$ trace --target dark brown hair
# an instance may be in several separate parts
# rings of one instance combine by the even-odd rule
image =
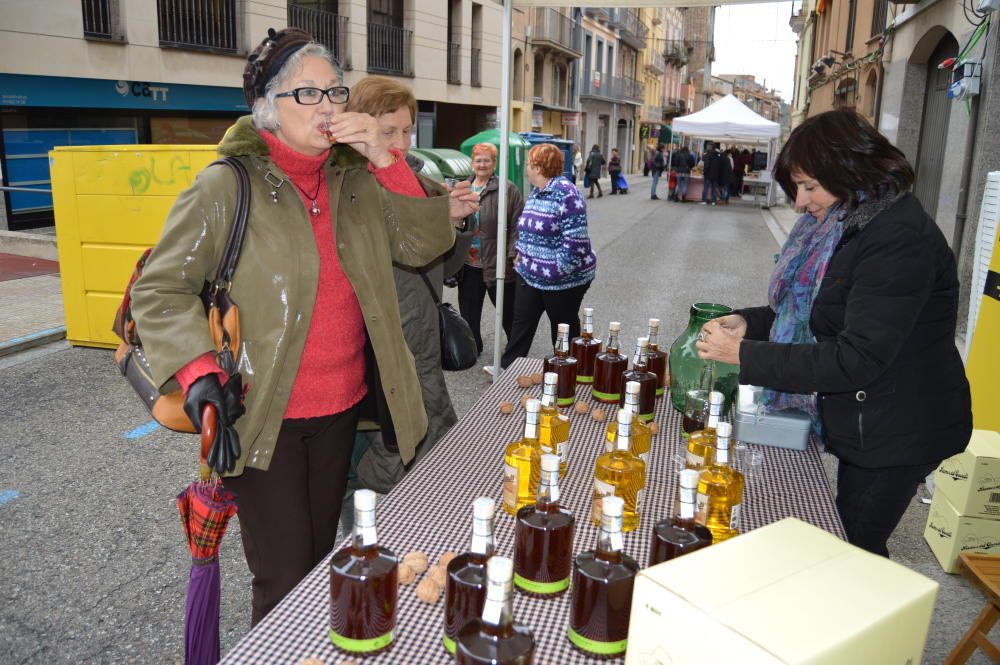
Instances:
[[[564,169],[564,156],[561,150],[553,144],[547,143],[534,145],[528,152],[527,158],[530,163],[536,166],[544,177],[552,178],[562,174]]]
[[[856,205],[860,191],[875,197],[884,192],[899,193],[908,190],[914,182],[914,172],[903,153],[878,132],[864,117],[851,110],[834,110],[809,118],[795,128],[778,155],[774,170],[774,177],[791,200],[795,200],[797,189],[791,174],[797,170],[813,178],[836,198],[852,207]]]

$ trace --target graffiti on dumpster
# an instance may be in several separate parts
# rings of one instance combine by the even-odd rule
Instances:
[[[158,167],[156,156],[149,157],[148,164],[135,169],[128,175],[128,182],[133,194],[142,194],[148,191],[153,184],[162,185],[174,185],[181,183],[186,186],[191,186],[191,168],[180,155],[173,155],[166,165],[162,159]]]

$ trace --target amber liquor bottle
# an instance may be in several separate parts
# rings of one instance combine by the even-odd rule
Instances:
[[[619,406],[623,408],[625,400],[625,384],[630,381],[635,381],[640,384],[639,405],[639,411],[636,415],[640,419],[647,422],[652,421],[655,416],[655,409],[657,378],[655,374],[649,371],[647,363],[648,338],[640,337],[637,341],[636,349],[633,358],[633,369],[624,372],[620,380],[620,397]]]
[[[526,594],[541,597],[552,597],[564,593],[569,586],[572,561],[572,549],[575,520],[572,512],[560,506],[559,475],[559,459],[557,455],[546,454],[541,457],[542,470],[536,505],[525,507],[518,511],[515,529],[514,584]]]
[[[595,462],[594,481],[592,499],[592,520],[596,527],[601,524],[601,500],[607,496],[617,496],[624,501],[623,531],[630,531],[638,527],[645,483],[646,464],[632,452],[630,439],[633,414],[622,408],[617,415],[618,430],[615,443],[616,447],[612,452],[600,455]]]
[[[558,375],[553,372],[545,372],[543,379],[543,393],[539,415],[539,441],[542,454],[553,453],[560,457],[559,476],[565,477],[568,467],[568,443],[570,431],[570,421],[568,417],[560,413],[557,404],[557,397]]]
[[[456,648],[455,643],[459,630],[469,622],[480,617],[486,595],[486,563],[495,551],[494,530],[493,531],[495,507],[494,500],[487,497],[480,497],[473,502],[473,532],[469,551],[456,557],[448,564],[445,594],[445,615],[443,641],[445,647],[450,653],[454,653]]]
[[[572,406],[575,401],[577,366],[577,359],[569,355],[569,324],[560,323],[557,327],[557,337],[553,355],[545,359],[543,363],[543,373],[554,372],[558,375],[557,394],[557,406],[562,407]]]
[[[503,493],[503,508],[509,514],[514,516],[520,508],[533,503],[536,497],[540,471],[539,415],[540,403],[538,399],[529,399],[526,404],[524,437],[508,445],[505,451],[504,462]]]
[[[595,375],[592,395],[595,400],[604,403],[618,403],[620,398],[622,374],[627,370],[628,358],[619,352],[619,342],[620,322],[612,321],[609,325],[608,339],[604,351],[598,354],[595,360]]]
[[[744,475],[730,466],[730,444],[731,424],[720,421],[717,428],[714,462],[702,471],[699,478],[696,513],[696,521],[711,530],[714,542],[721,542],[738,535],[738,530],[744,490]]]
[[[633,416],[630,433],[631,437],[631,451],[644,462],[648,463],[648,457],[651,444],[651,432],[650,427],[636,417],[639,407],[639,396],[641,388],[639,382],[630,381],[625,384],[625,404],[623,408],[632,412]],[[605,447],[605,452],[610,452],[614,450],[617,437],[617,419],[607,425],[607,435]]]
[[[700,472],[686,468],[679,473],[679,484],[673,517],[659,521],[653,528],[648,566],[652,566],[697,550],[712,544],[712,534],[708,529],[696,523],[696,496]]]
[[[669,383],[668,360],[668,354],[659,348],[659,344],[658,340],[660,324],[660,319],[654,318],[650,318],[648,326],[648,351],[647,370],[657,375],[657,380],[656,397],[662,397],[665,393],[666,387]]]
[[[392,552],[378,544],[375,515],[376,497],[372,490],[357,490],[354,495],[354,522],[352,544],[332,555],[330,566],[330,610],[328,635],[335,646],[344,651],[357,654],[370,654],[384,650],[391,646],[397,617],[398,559]]]
[[[579,554],[574,561],[572,581],[572,593],[568,637],[574,646],[592,657],[609,658],[623,654],[626,650],[633,586],[639,567],[635,560],[623,553],[622,525],[623,505],[621,498],[608,496],[603,499],[601,523],[596,549]]]
[[[593,337],[593,308],[588,307],[583,309],[583,315],[581,335],[571,340],[571,354],[577,361],[577,372],[576,381],[580,384],[593,384],[597,354],[600,352],[602,344],[600,340]]]
[[[513,564],[511,558],[493,555],[487,563],[487,584],[486,597],[480,617],[460,629],[456,647],[455,662],[460,665],[530,665],[534,664],[535,640],[530,629],[514,621],[512,584]]]
[[[687,468],[700,470],[712,462],[713,450],[716,443],[716,429],[720,420],[720,414],[723,402],[722,392],[712,391],[709,393],[708,416],[703,428],[691,432],[688,439],[685,459]]]

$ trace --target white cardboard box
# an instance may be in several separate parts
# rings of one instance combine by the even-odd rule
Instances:
[[[939,584],[896,563],[861,550],[820,529],[791,517],[725,542],[641,571],[635,583],[625,665],[704,665],[708,663],[752,665],[919,665]]]
[[[934,477],[935,493],[943,492],[951,504],[963,515],[1000,519],[1000,433],[987,430],[974,430],[968,446],[965,451],[945,460],[939,466]]]
[[[943,493],[935,491],[923,537],[946,573],[958,573],[958,559],[962,552],[976,552],[990,554],[1000,554],[1000,520],[962,515]]]

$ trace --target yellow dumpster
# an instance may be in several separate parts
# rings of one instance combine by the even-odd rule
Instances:
[[[177,195],[192,184],[197,173],[217,158],[216,147],[211,145],[124,145],[102,146],[58,147],[49,153],[57,242],[68,340],[75,345],[115,348],[118,342],[111,329],[115,313],[129,278],[141,253],[158,241],[167,215]]]

